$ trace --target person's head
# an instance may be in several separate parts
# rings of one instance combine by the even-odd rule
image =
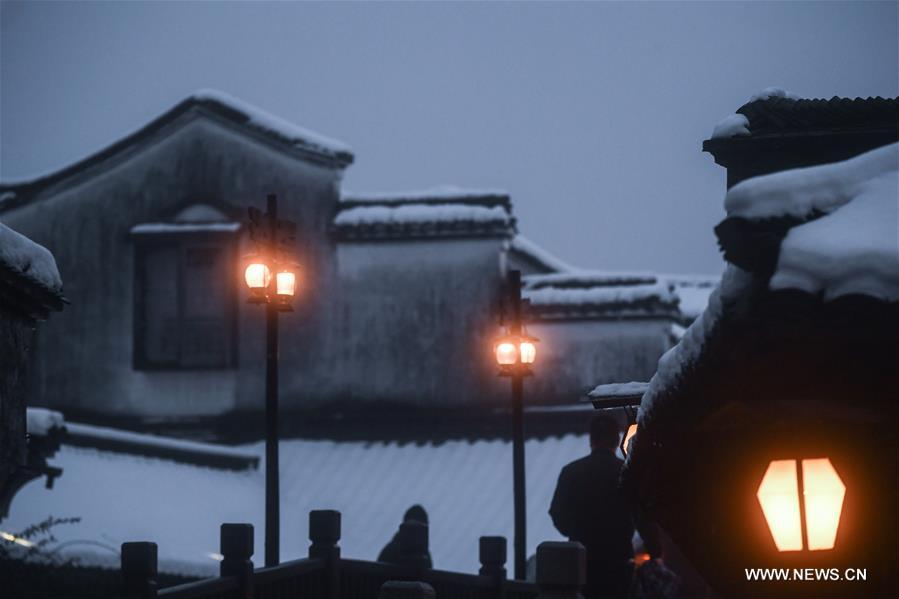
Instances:
[[[607,450],[613,452],[618,448],[620,431],[617,421],[613,418],[607,415],[597,415],[592,420],[590,426],[590,444],[592,450]]]
[[[424,524],[428,524],[428,515],[424,508],[420,504],[416,504],[407,509],[402,520],[405,522],[412,521],[416,521]]]

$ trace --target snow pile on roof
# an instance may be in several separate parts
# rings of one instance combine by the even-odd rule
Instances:
[[[27,407],[26,412],[26,430],[30,435],[45,436],[52,428],[64,428],[66,425],[62,413],[42,408]]]
[[[725,117],[715,125],[711,138],[716,139],[751,135],[749,119],[744,115],[736,112]],[[793,100],[803,99],[798,95],[777,87],[768,87],[761,91],[752,95],[748,102],[762,101],[774,98],[783,98]]]
[[[682,375],[701,355],[705,344],[723,315],[726,307],[747,290],[751,281],[751,275],[735,266],[729,264],[717,289],[711,294],[708,307],[687,329],[680,342],[665,353],[659,360],[656,374],[651,378],[648,388],[643,396],[638,413],[638,423],[643,429],[652,417],[655,401],[667,395],[668,391],[676,386]]]
[[[458,204],[439,204],[417,203],[394,206],[358,206],[342,210],[333,221],[336,226],[393,225],[402,225],[428,223],[474,222],[479,223],[499,223],[506,224],[510,222],[511,216],[504,207]]]
[[[0,263],[15,272],[57,294],[62,293],[62,281],[54,258],[49,250],[6,226],[0,223]]]
[[[602,384],[597,386],[586,395],[591,398],[595,399],[638,396],[642,396],[649,387],[649,383],[645,382],[629,382],[625,383],[620,383]]]
[[[567,272],[577,270],[573,267],[524,236],[519,234],[511,240],[510,245],[511,250],[525,255],[545,266],[547,269],[559,272]]]
[[[773,98],[783,98],[793,100],[799,100],[803,98],[799,95],[788,91],[779,87],[768,87],[756,93],[751,96],[749,102],[753,102],[761,100],[767,100]]]
[[[437,445],[393,444],[294,440],[281,442],[282,559],[289,560],[308,555],[308,512],[313,509],[336,509],[342,511],[342,555],[372,561],[396,531],[405,510],[414,503],[422,504],[430,515],[430,548],[436,568],[469,572],[478,571],[478,538],[483,535],[504,535],[511,541],[513,533],[511,443],[502,441],[454,441]],[[224,471],[63,445],[53,461],[66,472],[49,491],[42,482],[31,482],[15,498],[3,527],[13,533],[49,516],[80,516],[82,521],[53,531],[60,543],[75,542],[63,552],[83,551],[99,543],[110,547],[109,554],[114,556],[123,541],[145,540],[157,542],[161,567],[174,571],[216,573],[219,564],[209,555],[218,551],[221,522],[248,522],[255,525],[257,567],[263,563],[264,471]],[[590,452],[585,436],[571,436],[526,441],[528,556],[545,540],[562,540],[547,513],[559,471],[565,464]],[[241,448],[264,457],[264,444],[257,443]],[[166,565],[174,561],[183,563],[178,569]]]
[[[422,190],[391,192],[355,192],[345,191],[342,195],[342,201],[349,202],[422,202],[433,201],[438,202],[470,199],[499,198],[507,199],[510,195],[507,191],[499,189],[478,189],[464,188],[451,185],[441,185]]]
[[[744,114],[735,113],[725,117],[715,125],[711,138],[713,139],[737,137],[738,136],[747,136],[751,135],[749,128],[749,120]]]
[[[201,102],[212,102],[220,104],[243,114],[247,119],[247,124],[264,131],[274,133],[288,140],[298,147],[305,147],[312,146],[330,153],[339,154],[352,154],[351,148],[345,143],[298,126],[222,91],[211,89],[203,89],[192,94],[189,98]]]
[[[890,301],[899,300],[899,143],[879,148],[842,162],[784,171],[743,181],[729,190],[725,202],[728,215],[754,219],[788,216],[807,218],[823,213],[822,217],[792,228],[782,242],[776,271],[770,282],[771,289],[794,288],[823,295],[826,300],[849,294],[864,294]]]

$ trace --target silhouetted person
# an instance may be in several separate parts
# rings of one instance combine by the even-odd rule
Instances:
[[[622,462],[615,454],[619,441],[619,428],[615,419],[601,415],[594,418],[590,427],[591,454],[566,465],[561,471],[549,512],[557,529],[571,540],[580,542],[587,549],[587,585],[584,590],[587,597],[627,597],[633,569],[629,561],[633,557],[632,540],[634,529],[628,507],[618,490],[618,479]]]
[[[400,542],[398,530],[393,537],[381,551],[378,556],[377,561],[381,562],[397,564],[402,563]],[[428,514],[420,504],[416,504],[407,509],[403,517],[403,522],[415,521],[424,524],[428,524]],[[428,551],[427,562],[427,567],[431,569],[432,563],[430,553]]]

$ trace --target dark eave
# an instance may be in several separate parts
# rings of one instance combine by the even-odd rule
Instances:
[[[32,322],[46,320],[52,311],[61,311],[67,301],[63,295],[48,288],[40,283],[0,262],[0,308],[7,310],[22,319]]]

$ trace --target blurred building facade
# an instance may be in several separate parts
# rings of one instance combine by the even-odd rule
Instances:
[[[355,158],[345,145],[293,125],[217,91],[193,95],[130,136],[73,165],[31,182],[0,185],[0,218],[55,252],[72,307],[41,330],[31,384],[32,404],[52,408],[85,422],[202,422],[213,418],[261,412],[264,369],[264,319],[261,309],[247,305],[240,258],[253,249],[243,225],[247,206],[262,208],[267,192],[279,194],[280,216],[296,221],[300,284],[294,312],[281,318],[281,401],[284,412],[316,410],[355,413],[385,406],[426,410],[491,410],[508,404],[506,382],[495,377],[491,343],[499,332],[497,309],[507,269],[518,268],[525,274],[525,298],[532,300],[532,331],[542,339],[536,377],[529,382],[528,403],[572,403],[598,383],[649,379],[660,356],[694,316],[681,302],[680,288],[709,293],[714,279],[585,272],[572,268],[518,234],[510,197],[503,191],[442,188],[416,193],[341,194],[341,176]]]

